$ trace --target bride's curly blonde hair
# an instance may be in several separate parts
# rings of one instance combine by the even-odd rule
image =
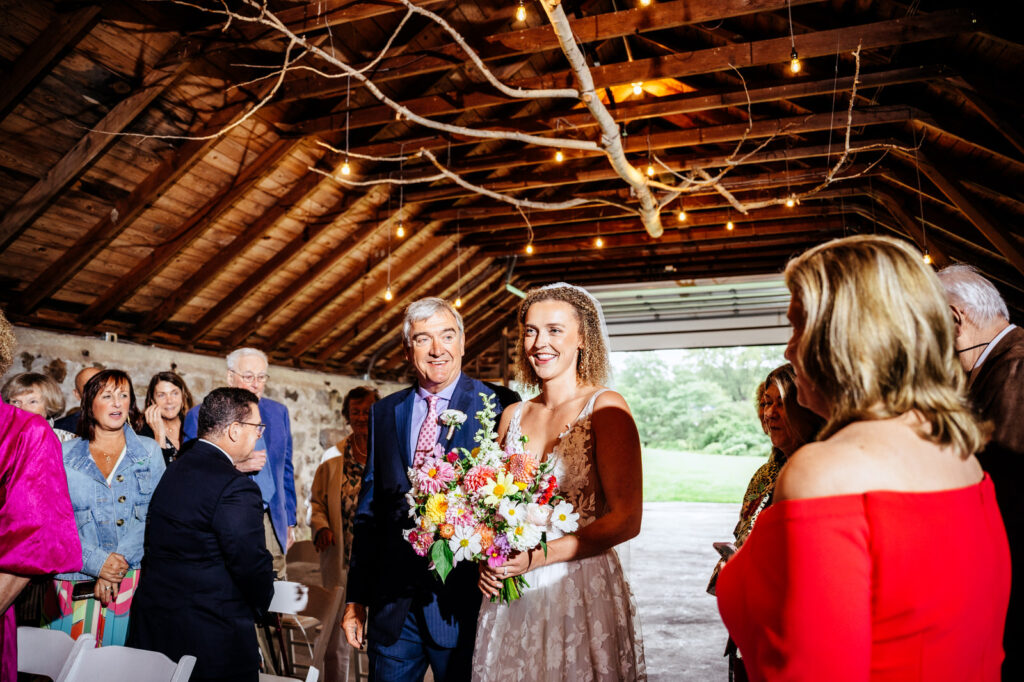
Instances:
[[[580,289],[569,286],[550,286],[530,290],[520,305],[518,313],[519,331],[518,351],[514,369],[515,378],[519,383],[532,387],[539,386],[540,380],[524,353],[525,321],[528,310],[534,303],[551,300],[564,302],[571,306],[579,323],[579,331],[583,344],[577,360],[577,379],[580,384],[595,386],[606,385],[610,377],[609,350],[606,345],[599,316],[592,299]]]

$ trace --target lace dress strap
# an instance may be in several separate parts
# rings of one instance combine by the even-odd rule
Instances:
[[[607,388],[601,388],[593,394],[577,418],[577,421],[581,421],[590,417],[593,411],[597,398],[604,393],[612,389]]]
[[[521,429],[521,414],[523,406],[523,402],[520,402],[516,407],[515,411],[509,425],[508,431],[506,432],[505,439],[505,444],[514,443],[520,443],[522,434]]]

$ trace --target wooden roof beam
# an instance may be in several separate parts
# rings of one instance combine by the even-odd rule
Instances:
[[[380,229],[380,223],[367,223],[345,235],[337,244],[320,258],[315,265],[309,268],[274,296],[254,314],[236,328],[227,339],[226,345],[233,347],[240,345],[257,330],[260,325],[268,321],[306,288],[339,265],[342,261],[349,257]]]
[[[922,225],[904,209],[902,200],[893,193],[884,189],[876,188],[874,194],[877,201],[891,214],[898,224],[915,243],[922,252],[928,252],[938,269],[950,264],[950,259],[941,248],[932,241],[930,244],[926,238]]]
[[[979,230],[1017,271],[1024,274],[1024,253],[1021,249],[1020,242],[992,219],[987,213],[967,196],[954,171],[936,159],[921,155],[920,160],[921,171],[938,187],[973,225]]]
[[[307,172],[292,185],[291,189],[226,245],[220,248],[214,256],[204,263],[176,290],[146,316],[139,328],[139,332],[148,334],[176,313],[198,293],[207,286],[239,256],[254,244],[279,221],[288,215],[294,208],[302,203],[324,183],[332,181],[317,173]],[[333,172],[332,154],[316,162],[315,167],[325,172]]]
[[[178,78],[190,65],[190,61],[186,60],[166,66],[154,68],[145,75],[141,87],[116,105],[90,130],[32,187],[11,207],[6,211],[0,222],[0,251],[6,249],[50,204],[59,194],[93,162],[95,158],[119,139],[118,133],[122,131]]]
[[[4,75],[0,77],[0,122],[27,96],[37,82],[46,75],[65,53],[72,49],[100,21],[102,8],[100,4],[82,6],[69,13],[57,13],[39,35],[9,67]]]
[[[208,333],[231,309],[236,307],[303,249],[314,241],[329,228],[333,226],[353,208],[367,202],[377,208],[388,196],[387,189],[382,186],[361,196],[351,193],[340,198],[338,203],[326,213],[307,225],[305,231],[292,240],[261,265],[189,328],[186,337],[192,344]],[[270,316],[294,297],[302,288],[289,285],[271,299],[266,306],[235,329],[226,342],[225,346],[236,346]],[[359,223],[359,229],[346,235],[340,243],[357,244],[362,241],[378,227],[379,221]],[[328,254],[317,263],[328,259],[337,262]],[[319,264],[311,269],[320,273]],[[312,275],[311,282],[318,275]]]
[[[172,238],[158,246],[104,293],[97,298],[79,317],[79,321],[85,328],[91,328],[102,321],[108,313],[130,298],[146,283],[207,229],[215,220],[270,172],[275,164],[302,142],[289,139],[278,139],[241,171],[235,181],[220,191],[181,225]]]

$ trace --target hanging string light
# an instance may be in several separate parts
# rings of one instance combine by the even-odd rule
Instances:
[[[561,164],[564,160],[564,155],[563,151],[560,149],[556,151],[555,157],[555,161]]]
[[[642,95],[644,82],[642,81],[638,81],[636,82],[632,82],[631,84],[634,95],[638,96]]]
[[[649,161],[648,166],[647,164],[646,172],[647,176],[652,177],[655,175],[655,169],[652,162]]]
[[[457,297],[454,303],[455,308],[461,308],[463,303],[461,296],[461,225],[460,214],[457,212],[456,230],[457,234],[456,253],[457,277]]]
[[[404,183],[399,185],[400,196],[399,201],[399,208],[398,212],[399,216],[399,222],[396,231],[396,235],[399,239],[404,238],[406,232],[404,226],[403,212],[404,202]],[[399,172],[400,178],[404,180],[404,143],[400,149],[400,165]]]
[[[400,219],[398,226],[396,230],[396,236],[401,239],[405,237],[405,231],[403,221]]]
[[[349,150],[349,123],[351,80],[350,74],[347,79],[346,94],[345,134],[345,160],[342,166],[341,171],[342,175],[347,176],[351,174],[351,169],[348,156]]]
[[[732,221],[728,221],[726,225],[726,229],[729,231],[733,231],[735,226],[733,222]]]
[[[640,0],[640,5],[643,7],[647,7],[651,5],[653,0]]]
[[[685,222],[686,218],[686,213],[683,207],[681,205],[679,209],[678,208],[677,218],[679,222]]]
[[[791,49],[789,66],[792,73],[796,74],[800,72],[802,67],[795,45],[795,38],[793,28],[791,5],[791,0],[787,0],[787,8],[791,42]]]
[[[926,247],[923,257],[923,261],[925,264],[930,265],[933,263],[933,260],[928,249]]]
[[[791,194],[786,200],[785,205],[789,208],[793,208],[795,205],[795,195]]]
[[[927,224],[925,220],[923,205],[923,195],[921,185],[919,158],[919,149],[924,141],[924,135],[923,130],[921,143],[917,143],[916,130],[913,130],[913,137],[915,152],[915,165],[917,184],[917,191],[919,202],[919,219],[921,224],[922,234],[922,241],[924,248],[924,252],[923,259],[924,263],[930,265],[932,261],[929,250],[927,240]]]
[[[351,172],[351,168],[347,158],[346,159],[341,168],[342,175],[348,176]]]
[[[520,1],[516,10],[515,17],[518,22],[524,22],[527,17],[527,12],[524,4],[522,0]]]
[[[532,242],[531,242],[526,245],[525,249],[525,253],[528,255],[532,255],[534,252],[534,248]]]
[[[393,294],[390,285],[390,283],[387,287],[383,297],[386,301],[391,301],[393,298]]]

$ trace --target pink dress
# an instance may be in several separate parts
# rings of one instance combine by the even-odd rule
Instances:
[[[68,489],[59,440],[43,418],[13,407],[0,400],[0,527],[0,571],[27,576],[79,571],[82,565],[82,554]],[[15,682],[17,675],[17,632],[13,605],[0,617],[0,682]]]

